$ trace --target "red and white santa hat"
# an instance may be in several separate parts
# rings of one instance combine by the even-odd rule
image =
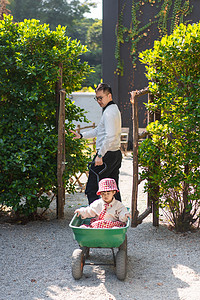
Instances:
[[[106,191],[113,191],[111,190],[118,192],[119,192],[118,188],[117,187],[116,181],[114,179],[110,178],[106,178],[102,179],[99,183],[99,188],[97,192],[97,195],[100,195],[101,192]]]

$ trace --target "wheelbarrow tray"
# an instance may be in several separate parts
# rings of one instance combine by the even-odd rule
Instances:
[[[130,224],[130,220],[128,218],[128,220],[125,227],[113,228],[80,228],[80,226],[84,224],[89,225],[91,219],[90,218],[84,219],[82,219],[75,214],[72,219],[69,225],[72,229],[74,238],[78,243],[80,247],[97,248],[113,248],[118,247],[124,242],[127,230]]]

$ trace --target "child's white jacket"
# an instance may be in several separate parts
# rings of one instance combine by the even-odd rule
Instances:
[[[105,220],[114,221],[120,221],[125,222],[127,221],[127,217],[126,214],[130,214],[129,213],[127,209],[122,202],[119,201],[114,198],[112,202],[108,205],[106,213],[104,218]],[[104,208],[104,204],[107,202],[104,202],[102,198],[96,200],[88,206],[86,207],[81,207],[80,210],[79,208],[82,219],[96,217],[98,217],[100,213]]]

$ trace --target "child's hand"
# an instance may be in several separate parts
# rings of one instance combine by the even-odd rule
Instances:
[[[131,220],[131,214],[130,213],[127,213],[125,214],[127,221],[129,217]]]
[[[74,214],[77,213],[78,218],[81,214],[79,209],[76,209],[74,212]]]

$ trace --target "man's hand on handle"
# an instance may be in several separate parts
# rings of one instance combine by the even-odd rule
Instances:
[[[70,129],[68,130],[75,135],[73,138],[74,139],[80,139],[81,137],[81,135],[75,131],[74,131]]]
[[[100,157],[96,156],[95,161],[95,166],[98,166],[103,165],[103,161],[102,157]],[[68,130],[75,135],[73,138],[74,139],[80,139],[81,138],[81,134],[77,133],[77,132],[70,129]]]
[[[98,166],[103,165],[103,161],[102,157],[100,157],[96,156],[95,161],[95,166]]]

